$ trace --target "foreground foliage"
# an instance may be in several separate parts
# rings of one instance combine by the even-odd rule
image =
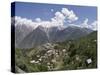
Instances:
[[[25,49],[16,49],[15,52],[16,56],[15,54],[16,68],[16,72],[32,72],[47,71],[64,70],[70,70],[81,69],[96,68],[97,66],[97,33],[96,31],[92,33],[87,36],[74,40],[68,40],[64,42],[58,43],[60,42],[53,44],[49,43],[42,46],[37,47],[39,48]],[[91,60],[89,63],[88,60]]]

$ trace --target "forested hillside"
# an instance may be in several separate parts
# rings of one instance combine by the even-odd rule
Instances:
[[[95,31],[93,32],[88,35],[75,40],[66,40],[65,42],[49,43],[43,45],[35,48],[27,49],[20,49],[16,48],[15,55],[16,55],[15,60],[16,58],[16,72],[31,72],[48,71],[65,70],[72,70],[79,69],[96,68],[97,66],[97,32]]]

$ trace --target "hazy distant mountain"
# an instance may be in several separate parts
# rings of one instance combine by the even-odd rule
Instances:
[[[27,33],[28,35],[24,38],[23,39],[18,45],[19,48],[30,48],[38,46],[49,42],[50,43],[58,42],[62,42],[66,40],[70,40],[78,38],[86,35],[92,32],[92,30],[86,28],[82,28],[73,26],[71,26],[64,28],[60,29],[57,27],[46,28],[46,27],[39,26],[31,32],[27,30],[27,28],[25,34]],[[17,32],[16,35],[20,35],[24,32],[17,34],[19,33],[16,31]],[[21,39],[18,37],[18,36],[16,37],[19,38],[15,40]],[[28,33],[26,32],[28,31]],[[24,34],[23,35],[24,37]]]
[[[15,41],[16,39],[15,43],[16,41],[16,46],[29,34],[32,30],[32,28],[30,27],[25,26],[27,25],[17,25],[15,28]]]
[[[32,26],[25,24],[15,20],[15,18],[12,18],[11,23],[12,28],[15,28],[15,46],[17,47],[18,44],[31,32],[33,32],[31,31],[35,28],[32,28]]]
[[[92,30],[86,28],[82,28],[73,26],[70,26],[58,32],[57,33],[55,38],[57,42],[59,42],[62,41],[60,42],[67,40],[72,40],[86,35],[92,32]]]
[[[48,22],[44,23],[44,21],[41,25],[41,23],[36,23],[32,21],[27,19],[23,19],[19,17],[13,17],[11,21],[12,26],[16,27],[15,28],[15,47],[18,48],[30,48],[44,44],[50,42],[48,43],[62,42],[62,41],[75,39],[86,35],[90,33],[91,31],[92,33],[92,30],[85,28],[78,27],[73,25],[74,26],[70,25],[63,25],[65,26],[57,25],[50,25],[50,23]],[[67,26],[69,27],[66,27]]]
[[[20,48],[33,48],[31,47],[35,46],[47,43],[48,42],[48,38],[45,31],[44,31],[43,27],[40,26],[34,30],[30,33],[23,39],[19,45]]]

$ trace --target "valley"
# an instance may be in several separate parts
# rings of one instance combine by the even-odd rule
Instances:
[[[97,37],[97,32],[95,31],[86,36],[79,38],[75,40],[67,40],[63,42],[49,43],[44,44],[40,46],[28,49],[20,49],[16,48],[16,66],[20,68],[22,70],[26,72],[31,72],[48,71],[65,70],[83,69],[96,68],[97,66],[97,39],[96,35]],[[18,71],[19,70],[15,71],[18,72]]]

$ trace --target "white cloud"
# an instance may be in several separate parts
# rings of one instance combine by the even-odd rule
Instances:
[[[93,23],[88,24],[89,21],[87,17],[80,26],[80,27],[84,28],[88,28],[93,30],[97,30],[97,21],[91,22]]]
[[[58,25],[63,25],[65,17],[62,13],[57,11],[55,14],[55,17],[51,18],[51,20],[54,24],[54,22]]]
[[[37,22],[41,22],[41,19],[40,18],[36,18],[35,21]]]
[[[51,26],[53,24],[55,26],[59,25],[57,26],[62,25],[63,25],[65,17],[64,16],[61,12],[58,11],[54,14],[56,15],[52,18],[51,19],[51,24],[52,22]]]
[[[89,21],[88,18],[86,18],[81,25],[81,27],[88,28],[89,28],[88,21]]]
[[[15,20],[15,26],[20,25],[26,25],[27,27],[31,27],[30,26],[34,29],[38,27],[39,26],[48,27],[46,28],[53,27],[63,27],[63,24],[65,19],[64,15],[60,12],[56,12],[55,15],[55,17],[51,18],[51,21],[44,21],[39,18],[35,18],[37,19],[37,21],[33,21],[29,19],[20,17],[19,16],[15,16],[15,18],[14,17],[13,17],[11,21],[13,21],[14,21],[14,18]],[[69,26],[77,26],[83,28],[88,28],[93,30],[97,30],[97,20],[96,20],[93,22],[89,24],[88,23],[89,21],[87,17],[83,22],[83,23],[79,25],[71,24],[70,22]],[[13,23],[14,22],[12,22],[12,23]]]
[[[32,20],[26,18],[22,18],[18,16],[15,16],[15,26],[18,25],[23,25],[32,26],[33,23]]]
[[[89,23],[89,19],[87,18],[83,21],[84,22],[78,25],[72,24],[67,25],[70,26],[75,26],[83,28],[87,28],[95,31],[96,29],[97,31],[97,20],[96,20],[91,23]]]
[[[75,12],[71,11],[69,16],[68,17],[69,22],[72,22],[78,20],[78,17],[73,13]]]
[[[51,9],[51,12],[55,11],[53,10],[55,9]]]
[[[65,16],[60,12],[56,12],[55,15],[55,19],[58,20],[64,20],[65,18]]]
[[[40,25],[46,27],[60,26],[63,26],[66,19],[67,22],[72,22],[77,20],[78,18],[74,12],[72,10],[70,11],[66,8],[62,8],[62,10],[60,11],[55,12],[54,17],[50,18],[51,21],[44,21],[40,19],[42,18],[36,18],[35,21],[30,20],[26,18],[22,18],[17,16],[15,18],[15,25],[24,25],[31,26],[35,28],[39,26]],[[51,12],[55,11],[53,10],[55,9],[51,9]]]
[[[93,30],[97,30],[97,21],[93,21],[95,22],[91,23],[90,28]]]
[[[11,19],[15,19],[13,20],[12,21],[16,20],[15,21],[15,26],[20,25],[24,26],[22,25],[24,25],[28,27],[30,27],[30,26],[34,29],[38,27],[39,26],[48,27],[46,28],[53,27],[57,26],[55,27],[60,26],[59,22],[53,18],[52,19],[51,21],[44,21],[39,18],[36,18],[35,21],[30,20],[26,18],[18,17],[20,16],[14,16],[16,17]],[[12,23],[13,23],[14,22],[12,22]]]
[[[61,12],[67,17],[70,15],[70,11],[66,8],[62,8]]]
[[[78,20],[78,18],[72,9],[71,11],[66,8],[62,8],[61,12],[63,13],[66,18],[66,20],[67,18],[69,23],[70,21],[70,23],[74,21]]]
[[[83,23],[84,25],[88,25],[88,20],[89,22],[88,18],[86,18]]]
[[[61,9],[63,10],[59,11],[56,12],[54,17],[50,19],[52,20],[50,21],[54,22],[52,23],[57,22],[57,25],[63,25],[66,20],[66,22],[70,22],[70,23],[75,21],[79,19],[78,18],[74,12],[72,11],[74,10],[69,11],[67,8],[63,8]]]
[[[66,8],[62,8],[62,10],[60,11],[55,12],[54,17],[53,16],[50,20],[52,21],[44,21],[40,19],[42,18],[36,18],[35,21],[29,20],[31,19],[24,18],[18,17],[20,16],[15,16],[15,26],[18,25],[23,25],[30,26],[34,28],[37,28],[39,26],[48,27],[46,28],[53,27],[58,27],[56,26],[61,27],[63,26],[65,21],[70,22],[69,26],[70,25],[73,26],[71,25],[80,27],[84,28],[88,28],[93,30],[97,30],[97,21],[92,22],[94,23],[88,24],[89,21],[87,17],[83,22],[84,23],[82,23],[79,25],[72,24],[71,22],[78,20],[78,18],[74,12],[73,10],[69,10]],[[50,10],[53,11],[53,9]]]

